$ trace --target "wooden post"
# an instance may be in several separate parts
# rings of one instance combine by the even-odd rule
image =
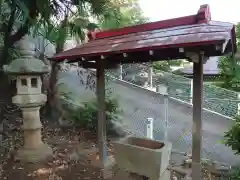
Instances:
[[[98,143],[99,155],[99,159],[101,164],[101,168],[104,168],[106,164],[107,160],[107,150],[106,131],[106,124],[105,105],[105,75],[104,68],[102,60],[99,60],[97,63],[97,89],[96,93],[98,102]]]
[[[202,138],[202,121],[203,91],[203,65],[204,57],[203,53],[201,53],[197,56],[195,56],[195,59],[192,59],[194,63],[193,70],[193,117],[192,138],[192,179],[195,180],[201,180],[201,158]]]

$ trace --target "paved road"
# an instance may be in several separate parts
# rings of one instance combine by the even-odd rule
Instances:
[[[128,129],[137,135],[142,136],[145,134],[145,122],[147,117],[151,117],[155,119],[154,124],[154,137],[159,140],[163,139],[164,102],[164,98],[153,93],[148,93],[144,90],[117,82],[109,83],[116,97],[117,96],[124,113],[123,116],[123,123],[128,126]],[[240,158],[234,155],[232,151],[221,143],[224,133],[231,125],[232,121],[208,112],[204,112],[203,117],[204,118],[203,125],[203,145],[202,156],[211,159],[233,165],[240,164]],[[168,133],[169,139],[173,144],[173,149],[183,152],[189,152],[191,149],[192,108],[185,105],[180,104],[173,100],[169,100],[169,124]],[[73,72],[66,72],[61,74],[62,79],[73,93],[76,98],[80,96],[82,98],[86,100],[94,96],[94,93],[89,90],[86,91],[84,86],[80,82],[79,78],[74,70]]]

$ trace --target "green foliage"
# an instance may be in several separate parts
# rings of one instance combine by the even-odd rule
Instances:
[[[113,10],[115,11],[109,11],[110,16],[108,17],[110,18],[100,19],[100,25],[102,29],[113,29],[122,27],[127,26],[139,24],[149,21],[148,20],[147,18],[143,16],[143,13],[136,0],[126,0],[128,1],[123,3],[121,2],[115,2],[115,7],[117,8]],[[115,15],[116,13],[117,15],[117,16]]]
[[[223,56],[225,57],[221,57],[219,61],[218,66],[220,68],[221,72],[221,79],[223,82],[222,87],[233,90],[238,91],[240,91],[240,66],[237,62],[238,60],[232,57],[228,56]]]
[[[170,71],[171,69],[170,70],[170,66],[168,62],[169,61],[160,61],[156,62],[153,62],[152,68],[153,66],[153,71],[156,71],[154,72],[159,71]]]
[[[109,0],[76,0],[72,1],[66,0],[43,0],[39,1],[35,0],[0,0],[0,36],[4,37],[0,39],[1,48],[0,55],[0,65],[6,64],[8,61],[8,57],[10,54],[9,49],[13,48],[13,45],[29,32],[34,26],[41,27],[41,29],[46,29],[51,31],[51,36],[46,37],[50,41],[54,39],[57,44],[57,49],[61,50],[63,46],[62,45],[66,40],[66,38],[72,35],[80,37],[80,39],[84,39],[83,27],[75,26],[73,22],[68,19],[74,16],[74,17],[81,16],[87,19],[91,16],[92,17],[103,18],[110,17],[108,14],[109,10],[114,11],[113,3]],[[53,25],[55,29],[50,29],[53,28],[49,24]],[[54,37],[52,35],[56,36]]]
[[[231,180],[239,180],[240,178],[240,168],[233,168],[231,171],[231,177],[230,175]]]
[[[173,60],[169,61],[169,65],[172,66],[181,66],[179,65],[183,64],[183,60],[179,59],[180,60]]]
[[[224,137],[226,138],[226,142],[225,142],[227,146],[231,147],[236,153],[236,154],[240,154],[240,116],[238,116],[233,120],[235,120],[233,125],[229,131],[225,133]]]
[[[171,73],[178,75],[184,76],[184,73],[179,69],[176,70]]]
[[[117,8],[113,4],[110,0],[76,0],[72,1],[72,4],[67,4],[64,0],[60,2],[64,7],[64,11],[56,12],[52,14],[52,18],[48,21],[40,19],[38,24],[35,24],[32,29],[32,36],[42,36],[50,42],[56,46],[56,53],[63,50],[63,46],[67,39],[74,37],[78,40],[83,41],[85,40],[85,36],[84,29],[91,29],[96,28],[96,24],[90,22],[89,18],[103,19],[104,20],[113,16],[108,13],[115,12]],[[114,17],[118,16],[114,13]]]
[[[89,30],[93,30],[97,28],[99,28],[97,24],[93,23],[89,23],[86,28]]]
[[[7,1],[2,0],[1,2],[0,0],[0,54],[3,51],[5,42],[5,32],[3,30],[5,26],[6,28],[6,23],[8,22],[11,12],[10,3]],[[12,46],[8,48],[8,53],[7,51],[8,56],[5,62],[9,62],[16,58],[20,56],[19,49],[14,46]],[[19,21],[20,19],[20,14],[19,14],[15,16],[16,20],[14,23],[14,27],[20,25]],[[1,57],[0,60],[0,65],[2,64],[1,61]]]
[[[228,56],[221,57],[219,60],[218,66],[220,70],[221,74],[221,79],[223,82],[222,87],[233,90],[238,91],[240,91],[240,68],[239,59],[231,57],[230,55],[226,55]],[[240,25],[239,23],[236,27],[237,45],[239,48],[240,38]]]
[[[159,71],[157,70],[162,71],[167,71],[165,72],[171,71],[170,65],[171,66],[180,66],[183,62],[183,60],[173,60],[169,61],[161,61],[153,62],[153,70],[155,71]]]
[[[92,101],[84,103],[84,105],[76,109],[71,112],[71,116],[72,120],[82,127],[87,129],[91,131],[96,134],[97,133],[98,121],[97,117],[98,111],[97,101],[96,100],[92,100]],[[113,121],[120,120],[120,116],[121,112],[117,99],[108,97],[105,101],[106,105],[106,126],[107,134],[109,135],[116,136],[116,132],[114,130]]]
[[[52,1],[48,0],[37,1],[29,0],[1,0],[0,3],[1,10],[0,8],[0,33],[3,37],[3,42],[1,47],[0,56],[0,66],[7,63],[11,60],[12,50],[10,50],[14,48],[15,43],[28,33],[32,25],[36,24],[37,20],[41,17],[47,21],[49,20],[53,10],[54,9]]]

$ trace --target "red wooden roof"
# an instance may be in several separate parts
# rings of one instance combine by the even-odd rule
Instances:
[[[149,59],[148,55],[150,50],[154,50],[156,57],[151,59],[161,60],[162,59],[171,59],[184,58],[185,54],[179,51],[179,48],[185,48],[189,51],[198,51],[202,50],[205,51],[207,56],[218,56],[230,52],[236,53],[236,45],[235,28],[233,24],[223,22],[211,21],[211,16],[208,5],[202,5],[196,15],[194,15],[161,21],[148,23],[134,26],[127,27],[106,31],[93,33],[93,40],[69,50],[60,53],[49,59],[51,60],[60,62],[64,60],[75,61],[90,61],[99,59],[105,57],[112,62],[116,60],[121,55],[121,59],[124,59],[122,55],[125,53],[130,57],[134,57],[136,61],[148,61]],[[216,45],[220,45],[224,50],[217,48]]]

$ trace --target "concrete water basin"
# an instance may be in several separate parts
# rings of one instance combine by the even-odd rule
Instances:
[[[114,142],[115,150],[116,155],[115,156],[116,162],[119,168],[123,169],[127,171],[148,177],[151,179],[159,179],[167,168],[169,164],[170,156],[171,152],[172,144],[168,142],[161,142],[145,138],[135,137],[128,137]]]

